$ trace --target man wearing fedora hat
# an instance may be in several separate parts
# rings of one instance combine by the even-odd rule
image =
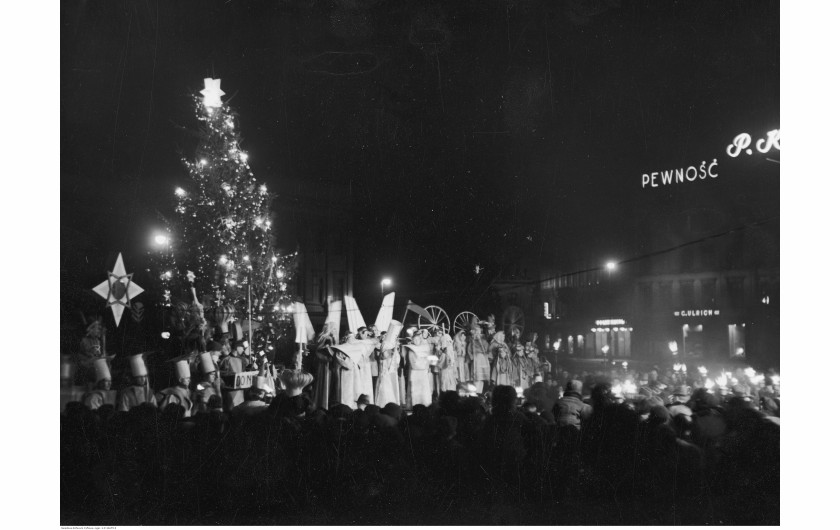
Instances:
[[[370,406],[370,400],[368,395],[366,394],[360,394],[360,395],[356,402],[358,409],[363,411],[369,404]]]
[[[130,409],[143,403],[150,403],[155,406],[157,405],[153,390],[150,387],[148,381],[148,373],[144,359],[144,354],[140,353],[132,356],[128,359],[130,370],[132,377],[132,384],[122,390],[118,398],[117,405],[117,411],[129,411]]]

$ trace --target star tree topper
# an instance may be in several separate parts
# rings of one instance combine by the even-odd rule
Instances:
[[[221,96],[226,94],[220,88],[221,79],[204,78],[205,88],[200,92],[204,97],[203,103],[205,107],[212,108],[217,108],[222,106]]]
[[[120,253],[115,263],[114,270],[108,272],[108,279],[96,286],[93,291],[106,299],[106,306],[111,308],[117,326],[119,326],[122,314],[125,308],[129,306],[131,299],[142,293],[144,289],[132,282],[132,278],[133,274],[126,273],[121,253]]]

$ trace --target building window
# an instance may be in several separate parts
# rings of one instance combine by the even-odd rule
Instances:
[[[683,248],[680,254],[681,267],[682,271],[692,271],[696,270],[696,254],[694,248]]]
[[[311,288],[309,300],[310,302],[319,304],[323,303],[323,278],[317,275],[312,277],[311,284]]]
[[[343,297],[347,294],[345,290],[345,277],[343,272],[341,273],[333,272],[333,293],[336,300],[343,300]]]
[[[730,305],[737,307],[743,306],[744,300],[744,279],[741,277],[733,277],[731,278],[727,278],[727,292]]]
[[[701,281],[701,305],[704,307],[714,307],[716,300],[716,279],[706,279]]]
[[[640,304],[642,309],[651,309],[653,300],[652,288],[652,284],[649,282],[643,282],[639,284],[639,296]]]
[[[658,287],[658,294],[660,305],[668,308],[672,307],[673,303],[672,282],[661,282]]]
[[[681,306],[686,307],[693,307],[696,303],[694,293],[694,280],[684,280],[680,282],[679,290],[680,288],[680,302]]]

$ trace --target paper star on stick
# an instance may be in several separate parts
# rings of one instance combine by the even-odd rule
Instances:
[[[205,107],[212,108],[217,108],[222,106],[221,96],[226,94],[220,88],[221,79],[204,78],[205,88],[200,92],[204,97],[203,103]]]
[[[117,326],[119,326],[122,314],[125,308],[129,306],[131,299],[142,293],[144,289],[132,282],[133,274],[126,273],[121,253],[120,253],[115,263],[114,270],[108,272],[108,279],[96,286],[93,291],[106,299],[106,306],[111,308]]]

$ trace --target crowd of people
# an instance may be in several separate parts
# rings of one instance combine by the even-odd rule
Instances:
[[[108,355],[95,358],[85,365],[92,388],[64,399],[61,423],[62,524],[263,524],[271,522],[323,523],[488,524],[496,523],[659,524],[778,524],[780,387],[778,373],[757,374],[747,367],[711,378],[704,368],[634,371],[624,366],[570,374],[539,355],[533,337],[521,345],[515,332],[506,341],[504,334],[476,324],[468,337],[429,330],[360,329],[338,340],[329,326],[312,346],[307,369],[279,370],[250,356],[245,343],[210,342],[208,348],[170,361],[177,385],[157,391],[150,388],[143,354],[128,358],[131,383],[118,392],[112,389]]]

